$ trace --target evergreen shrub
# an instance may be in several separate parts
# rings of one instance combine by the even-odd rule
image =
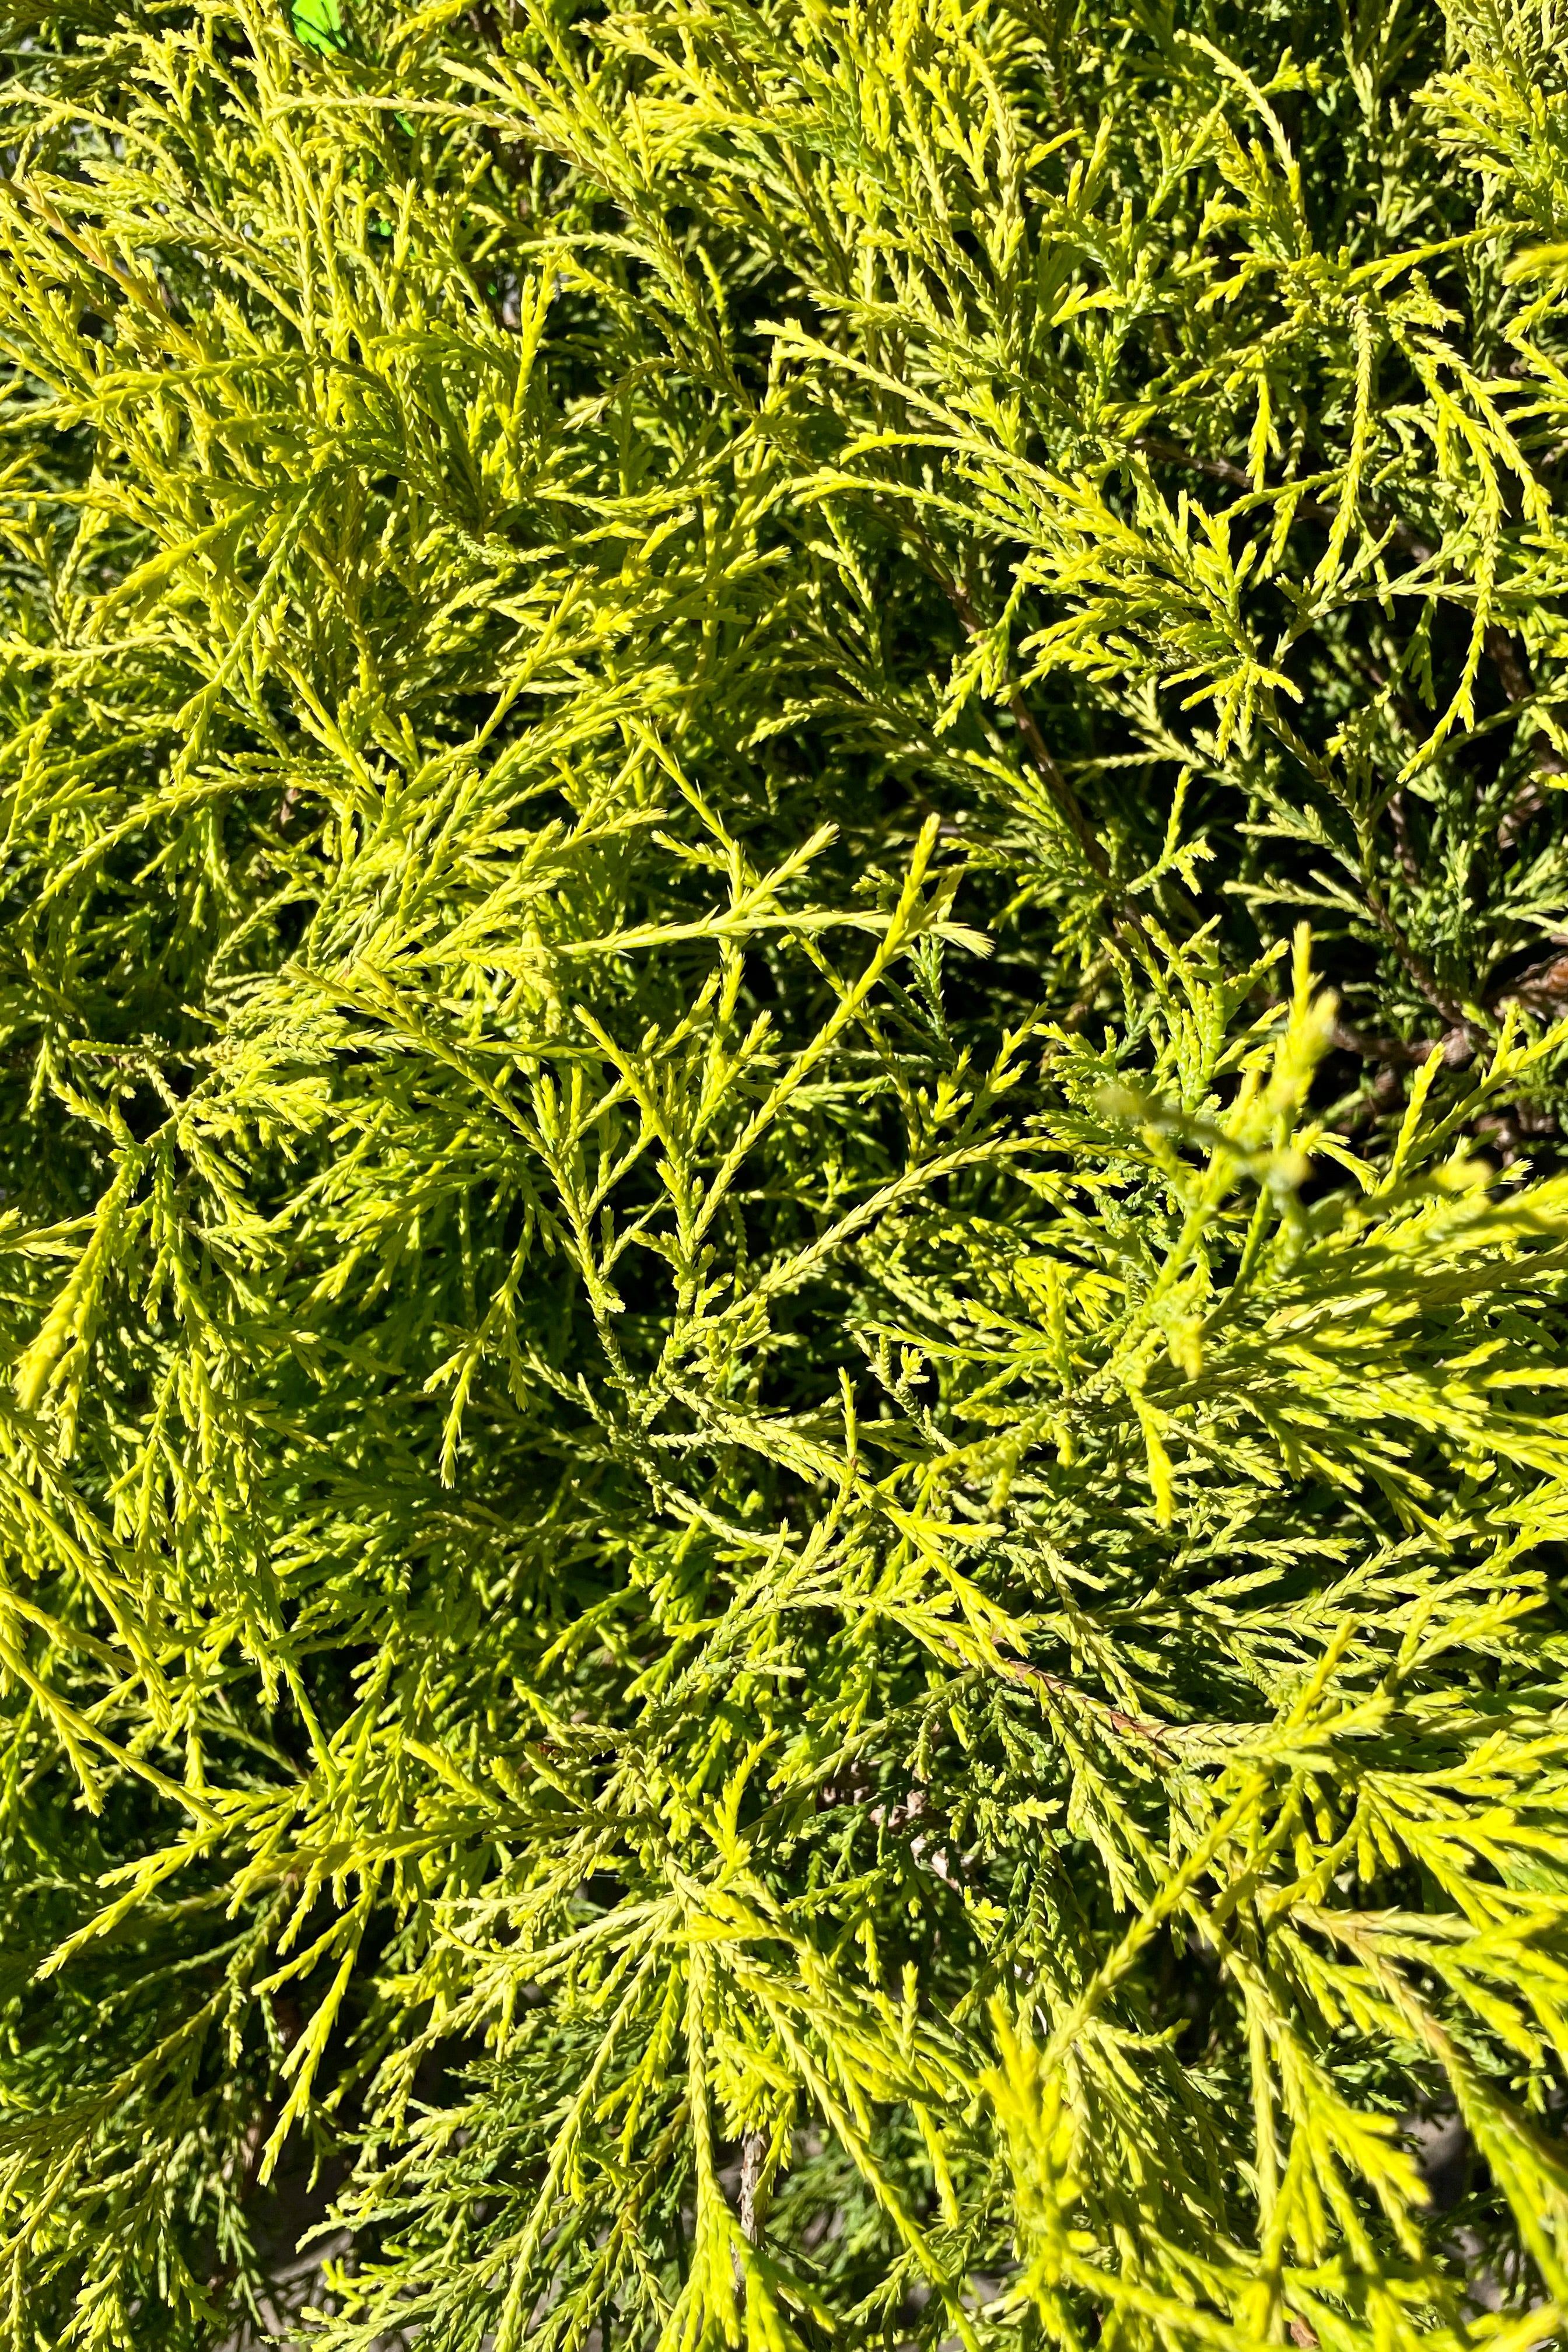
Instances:
[[[912,2347],[1527,2352],[1568,2325],[1568,1183],[1562,1155],[1568,993],[1568,14],[1541,0],[7,0],[0,224],[3,796],[0,2341],[8,2352],[217,2347],[264,2312],[279,2183],[315,2168],[331,2254],[297,2326],[325,2352],[797,2352]]]

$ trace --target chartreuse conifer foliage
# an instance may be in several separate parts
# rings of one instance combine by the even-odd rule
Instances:
[[[1568,1180],[1561,1166],[1568,760],[1568,16],[1542,0],[493,0],[492,6],[11,0],[3,102],[3,1189],[0,2346],[212,2348],[259,2305],[258,2223],[279,2161],[334,2165],[341,2258],[299,2326],[329,2352],[680,2352],[912,2346],[1526,2351],[1568,2325]],[[1421,2151],[1462,2126],[1465,2193],[1434,2201]]]

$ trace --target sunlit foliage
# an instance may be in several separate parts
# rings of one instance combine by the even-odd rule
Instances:
[[[300,2327],[329,2352],[677,2352],[919,2347],[1526,2351],[1568,2307],[1567,1175],[1558,1171],[1567,1032],[1568,22],[1553,1],[500,0],[17,4],[0,108],[0,782],[5,819],[0,1446],[0,2343],[10,2352],[209,2352],[260,2305],[269,2181],[320,2158],[346,2242]]]

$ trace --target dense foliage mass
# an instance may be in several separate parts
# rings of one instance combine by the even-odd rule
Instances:
[[[1526,2351],[1568,2311],[1568,16],[1542,0],[588,0],[8,3],[0,190],[0,786],[4,807],[0,1475],[0,2346],[213,2348],[262,2305],[278,2180],[320,2161],[336,2250],[300,2326],[329,2352],[679,2352],[921,2347]]]

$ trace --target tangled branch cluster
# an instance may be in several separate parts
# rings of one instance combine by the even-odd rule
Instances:
[[[0,1121],[0,2344],[8,2352],[207,2352],[264,2305],[268,2188],[280,2164],[325,2167],[337,2249],[298,2326],[321,2352],[861,2352],[861,2347],[1529,2352],[1568,2314],[1568,1181],[1561,1168],[1568,994],[1568,18],[1549,0],[9,0],[0,189],[0,778],[5,842]],[[1463,2159],[1441,2199],[1422,2152],[1446,2132]]]

